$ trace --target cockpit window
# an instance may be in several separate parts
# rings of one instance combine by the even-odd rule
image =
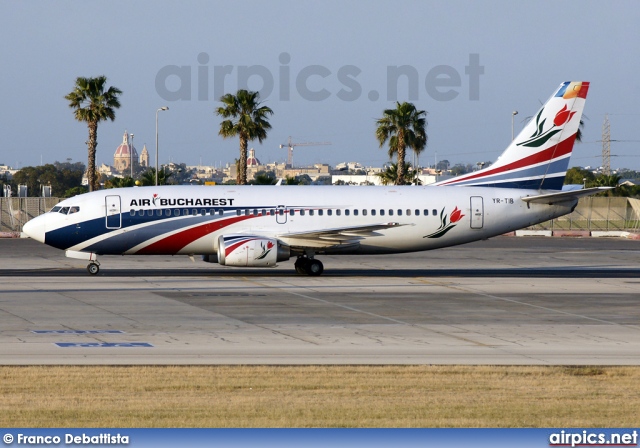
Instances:
[[[68,215],[69,214],[71,214],[79,212],[80,210],[79,206],[71,206],[69,209]]]
[[[60,206],[54,206],[50,211],[51,213],[55,213],[59,212],[62,207]]]
[[[67,215],[66,214],[68,213],[69,209],[69,207],[62,207],[59,211],[59,213]]]

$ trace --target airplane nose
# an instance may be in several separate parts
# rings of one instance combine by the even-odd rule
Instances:
[[[42,243],[46,242],[45,241],[45,216],[39,216],[31,220],[24,224],[23,229],[23,233],[33,239]]]

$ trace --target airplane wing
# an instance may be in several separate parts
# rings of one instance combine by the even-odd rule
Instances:
[[[375,231],[404,226],[396,222],[390,222],[371,225],[353,226],[300,232],[296,232],[276,235],[278,238],[287,242],[290,246],[297,247],[314,247],[318,248],[323,247],[350,246],[358,243],[362,238],[381,235]]]
[[[597,187],[593,188],[569,191],[563,191],[555,193],[544,194],[540,195],[523,197],[521,199],[528,203],[541,203],[551,205],[558,203],[565,202],[577,199],[581,197],[593,195],[614,188],[612,187]]]

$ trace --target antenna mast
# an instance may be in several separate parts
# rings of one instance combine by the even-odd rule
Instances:
[[[602,153],[602,160],[603,172],[606,176],[611,174],[611,167],[610,162],[611,154],[610,145],[611,139],[610,128],[610,124],[608,114],[605,115],[603,126],[602,139],[603,144]]]

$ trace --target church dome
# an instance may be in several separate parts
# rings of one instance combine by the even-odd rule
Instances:
[[[122,158],[126,157],[127,158],[131,157],[131,151],[134,159],[138,157],[137,151],[133,145],[129,143],[129,135],[125,129],[122,143],[118,146],[114,154],[114,158]]]
[[[252,147],[249,152],[249,155],[247,159],[247,166],[260,166],[261,164],[259,160],[255,157],[255,151]]]

